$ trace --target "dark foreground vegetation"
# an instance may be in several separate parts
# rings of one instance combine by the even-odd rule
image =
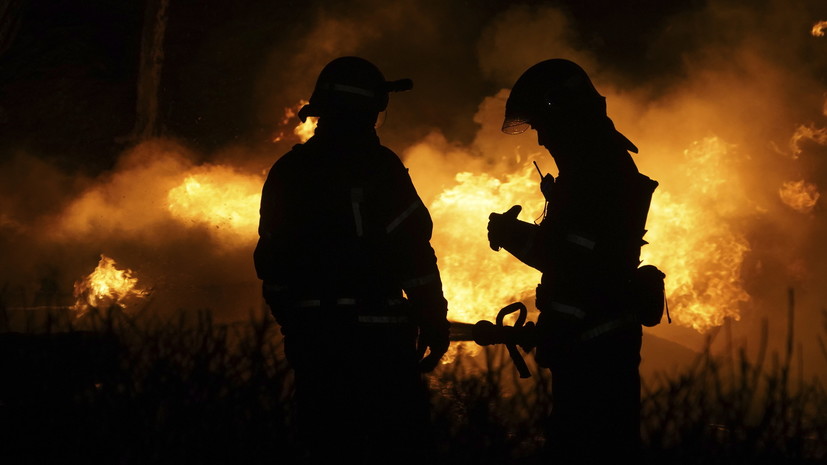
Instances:
[[[217,324],[207,311],[173,320],[131,318],[115,310],[104,315],[93,312],[81,320],[57,319],[44,326],[0,334],[0,463],[160,464],[165,463],[291,464],[293,440],[289,413],[291,376],[282,356],[278,328],[267,316],[254,316],[244,323]],[[646,463],[714,464],[779,463],[813,464],[827,461],[827,395],[821,383],[793,377],[789,354],[767,354],[752,362],[741,356],[717,358],[706,352],[683,374],[648,381],[643,393],[643,438]],[[452,361],[432,374],[434,429],[442,462],[457,464],[538,464],[542,437],[540,426],[550,407],[548,374],[531,366],[533,378],[519,380],[504,350],[481,350],[475,355],[464,354],[462,346]]]

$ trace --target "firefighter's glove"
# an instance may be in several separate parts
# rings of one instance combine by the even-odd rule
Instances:
[[[553,194],[552,194],[555,183],[554,177],[550,174],[545,174],[541,180],[540,185],[540,189],[546,201],[551,201]]]
[[[498,251],[507,244],[513,243],[515,237],[518,233],[520,221],[516,219],[522,208],[520,205],[514,205],[506,213],[493,213],[489,214],[488,233],[489,244],[492,250]]]
[[[419,361],[419,367],[421,372],[429,372],[435,369],[443,355],[447,352],[449,345],[449,331],[450,323],[446,320],[438,322],[423,324],[420,328],[417,347]]]

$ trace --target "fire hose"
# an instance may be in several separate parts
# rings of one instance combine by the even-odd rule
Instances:
[[[498,344],[504,344],[522,379],[532,377],[523,357],[518,350],[518,345],[526,354],[536,347],[536,334],[534,322],[526,322],[527,308],[522,302],[515,302],[503,308],[498,312],[495,323],[485,320],[481,320],[476,323],[451,322],[450,329],[450,341],[472,341],[481,346],[486,346]],[[504,317],[515,312],[520,312],[513,326],[504,325]]]

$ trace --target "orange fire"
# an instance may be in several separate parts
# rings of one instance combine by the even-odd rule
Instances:
[[[679,194],[670,190],[670,186],[662,186],[655,192],[647,225],[648,231],[645,238],[650,244],[642,248],[642,262],[656,265],[666,273],[666,293],[674,322],[702,331],[722,325],[726,318],[739,319],[740,311],[739,306],[750,299],[740,278],[744,257],[751,248],[745,237],[731,227],[726,219],[740,208],[740,200],[732,197],[738,192],[737,181],[727,163],[728,155],[734,149],[716,137],[712,137],[696,142],[684,152],[686,162],[685,173],[692,183],[681,187]]]
[[[114,307],[126,308],[131,300],[138,298],[143,298],[149,295],[149,291],[138,287],[138,280],[130,269],[117,269],[115,260],[101,254],[101,259],[93,272],[83,279],[76,281],[74,285],[74,296],[76,301],[72,308],[76,313],[77,317],[83,316],[93,308],[104,310]]]
[[[531,222],[542,214],[544,202],[538,190],[538,175],[533,166],[527,162],[516,173],[503,175],[501,179],[485,173],[462,172],[456,175],[457,185],[442,192],[429,206],[435,225],[432,242],[436,252],[443,283],[445,296],[450,305],[451,319],[458,321],[475,322],[481,319],[493,320],[498,310],[508,304],[528,297],[540,278],[539,272],[523,264],[504,251],[494,252],[489,247],[487,236],[488,215],[492,212],[503,211],[517,204],[524,206],[519,219]]]
[[[791,208],[802,213],[810,213],[814,208],[818,201],[820,194],[816,185],[801,180],[795,181],[785,182],[779,190],[779,195],[782,201]]]
[[[298,118],[298,112],[303,106],[308,104],[309,102],[305,100],[300,100],[298,104],[293,107],[285,108],[284,115],[281,121],[279,130],[273,138],[273,142],[278,142],[284,140],[287,136],[284,131],[285,127],[290,124],[293,120]],[[299,141],[303,143],[310,139],[313,135],[318,121],[317,117],[308,117],[303,123],[299,121],[292,131],[293,135],[298,137]]]
[[[737,209],[737,199],[725,200],[732,185],[731,172],[726,165],[731,147],[716,138],[709,138],[695,143],[685,151],[685,170],[693,182],[676,193],[667,185],[659,187],[653,199],[646,238],[651,243],[643,248],[642,261],[660,267],[667,275],[666,289],[674,322],[703,331],[723,323],[727,317],[738,319],[740,305],[750,299],[740,280],[742,262],[750,247],[746,239],[730,226],[726,219]],[[519,204],[523,206],[522,220],[532,222],[542,215],[543,201],[539,188],[539,177],[530,162],[526,161],[496,174],[474,174],[465,172],[455,175],[457,184],[444,190],[429,206],[435,225],[432,243],[436,249],[452,320],[474,322],[480,319],[492,320],[498,309],[518,299],[530,304],[533,300],[533,290],[540,278],[540,274],[504,252],[494,252],[488,247],[486,226],[489,214]]]
[[[741,267],[750,245],[729,220],[743,207],[743,199],[732,199],[733,192],[741,192],[733,163],[734,148],[714,136],[696,142],[684,151],[683,173],[689,182],[685,185],[664,184],[655,191],[648,222],[647,244],[642,250],[642,261],[660,267],[667,275],[666,290],[674,323],[702,331],[723,324],[726,318],[738,319],[741,305],[750,299],[740,279]],[[531,304],[534,289],[540,278],[539,272],[523,264],[505,252],[494,252],[488,246],[486,226],[488,215],[518,204],[523,206],[521,220],[537,221],[543,213],[544,201],[539,190],[539,176],[528,160],[517,157],[515,162],[494,165],[475,164],[472,171],[461,171],[448,178],[424,173],[414,181],[418,189],[436,194],[424,197],[435,224],[432,243],[436,252],[452,320],[471,322],[493,318],[499,308],[518,300]],[[189,172],[180,184],[168,192],[168,211],[179,221],[208,225],[225,239],[234,238],[246,246],[255,241],[262,177],[242,174],[223,166],[205,166]],[[803,206],[808,197],[813,204],[818,194],[805,185],[792,184],[782,188],[782,198],[804,193]],[[435,154],[446,147],[433,148],[426,143],[418,149]]]
[[[246,243],[256,235],[260,200],[260,192],[263,180],[260,176],[242,174],[229,167],[221,165],[211,165],[202,167],[187,174],[180,185],[171,189],[167,196],[168,210],[177,219],[184,222],[209,226],[227,241]]]
[[[825,30],[827,30],[827,21],[818,21],[813,27],[811,31],[811,34],[815,37],[824,37],[825,35]]]

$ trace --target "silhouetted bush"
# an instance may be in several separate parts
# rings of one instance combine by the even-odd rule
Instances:
[[[131,464],[182,463],[291,463],[294,455],[290,410],[292,375],[282,356],[279,329],[268,315],[254,315],[246,322],[219,325],[206,311],[170,319],[129,317],[117,311],[93,312],[82,321],[67,320],[43,330],[0,334],[1,463],[36,463],[55,462]],[[709,349],[683,374],[651,380],[643,389],[642,430],[646,463],[789,463],[812,464],[827,460],[827,394],[819,383],[791,376],[791,354],[766,354],[751,363],[742,352],[728,357],[713,357]],[[431,375],[434,433],[441,464],[541,464],[542,424],[550,409],[550,377],[527,357],[533,377],[521,380],[503,348],[461,348]]]

